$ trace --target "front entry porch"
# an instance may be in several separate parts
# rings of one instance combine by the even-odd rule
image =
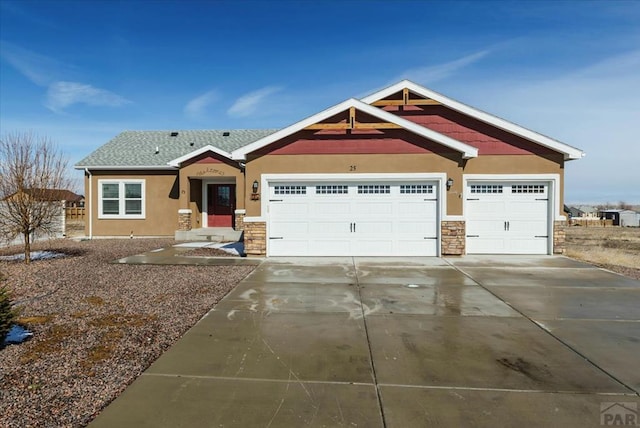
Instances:
[[[175,241],[199,241],[222,242],[239,242],[243,234],[241,230],[235,230],[230,227],[203,227],[205,228],[200,228],[188,230],[177,230],[175,233]]]

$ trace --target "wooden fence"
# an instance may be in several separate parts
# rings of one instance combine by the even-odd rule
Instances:
[[[573,226],[596,227],[606,227],[613,226],[613,220],[600,219],[596,218],[584,218],[579,217],[575,218],[571,218],[568,222],[569,225]]]
[[[66,211],[66,220],[84,220],[85,218],[85,208],[83,207],[69,207],[65,209]]]

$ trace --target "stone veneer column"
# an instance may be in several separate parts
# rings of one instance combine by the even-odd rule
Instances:
[[[235,230],[238,231],[243,231],[245,228],[244,222],[244,218],[246,214],[246,210],[236,210],[234,214],[235,216]]]
[[[266,256],[266,222],[244,222],[244,249],[246,254],[250,256]]]
[[[178,231],[188,231],[192,229],[192,225],[191,221],[192,211],[191,209],[178,209]]]
[[[566,237],[565,226],[566,228],[566,221],[554,221],[553,236],[553,254],[564,254],[566,249],[565,239]]]
[[[465,221],[441,221],[441,253],[443,256],[448,255],[465,255]]]

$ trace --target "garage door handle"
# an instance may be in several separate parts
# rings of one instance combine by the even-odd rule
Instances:
[[[548,235],[543,236],[541,235],[536,235],[535,238],[548,238]]]
[[[477,198],[468,198],[467,201],[478,201],[481,199]]]
[[[281,202],[284,200],[270,199],[269,202]]]
[[[353,223],[350,223],[350,232],[353,233]]]
[[[284,239],[283,237],[269,237],[270,240],[273,240]]]
[[[509,221],[505,221],[504,224],[504,229],[505,231],[509,231],[510,229],[510,223]]]
[[[480,235],[466,235],[466,237],[480,237]]]
[[[432,239],[437,239],[437,237],[426,237],[422,238],[426,240],[427,239],[434,240]]]
[[[534,200],[539,201],[548,201],[548,198],[537,198]]]
[[[354,221],[353,226],[353,231],[355,234],[356,230],[356,224]]]

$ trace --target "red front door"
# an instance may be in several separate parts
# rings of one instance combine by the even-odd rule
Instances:
[[[235,204],[235,185],[231,184],[207,184],[207,196],[208,200],[207,209],[207,213],[208,227],[233,227]]]

